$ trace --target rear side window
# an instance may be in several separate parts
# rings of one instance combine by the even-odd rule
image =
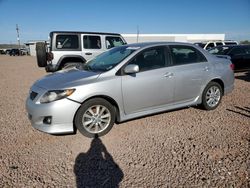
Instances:
[[[78,49],[79,47],[79,40],[78,35],[57,35],[56,38],[56,48],[59,49]]]
[[[123,40],[119,37],[107,36],[105,42],[106,40],[106,48],[109,49],[115,47],[120,46],[125,44]]]
[[[183,46],[179,45],[177,46],[170,46],[170,50],[172,55],[173,63],[173,65],[180,65],[194,63],[205,62],[207,61],[204,55],[196,49],[194,47],[188,46]]]
[[[235,42],[225,42],[225,45],[237,45],[237,43]]]
[[[85,35],[83,38],[83,42],[85,50],[86,49],[101,49],[101,40],[100,36],[96,36],[88,35],[90,36]]]
[[[222,46],[224,44],[221,42],[216,42],[216,46]]]

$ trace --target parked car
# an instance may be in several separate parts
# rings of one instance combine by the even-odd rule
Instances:
[[[19,49],[11,49],[9,53],[10,56],[17,56],[21,55],[21,53]]]
[[[233,45],[229,46],[221,46],[213,48],[209,50],[209,53],[216,55],[219,57],[225,58],[225,56],[230,56],[230,58],[233,64],[234,64],[235,70],[242,70],[249,69],[250,67],[250,45]]]
[[[230,40],[224,41],[222,41],[218,40],[220,41],[215,41],[201,42],[197,42],[193,44],[197,45],[206,50],[208,50],[212,48],[217,46],[228,45],[238,45],[238,43],[239,42]]]
[[[23,48],[20,49],[20,54],[21,56],[28,55],[28,50]]]
[[[0,50],[0,54],[6,54],[5,50],[1,49]]]
[[[231,61],[227,59],[218,58],[214,56],[194,45],[185,43],[168,43],[143,43],[133,44],[117,47],[105,52],[89,61],[80,69],[72,68],[63,70],[47,76],[35,82],[31,88],[26,103],[27,112],[33,127],[41,131],[54,134],[69,133],[74,132],[76,127],[83,135],[88,137],[101,136],[109,132],[115,122],[120,122],[147,115],[188,106],[201,105],[207,110],[213,110],[219,105],[223,96],[233,90],[234,84],[234,76]]]
[[[47,54],[46,43],[40,42],[36,44],[37,62],[39,67],[45,67],[47,72],[53,72],[70,67],[75,66],[82,66],[85,62],[94,57],[109,49],[114,47],[119,46],[126,44],[126,42],[120,34],[114,33],[84,32],[54,31],[50,33],[51,42],[50,43],[50,50]]]
[[[6,49],[5,52],[5,54],[9,54],[11,50],[12,49]]]

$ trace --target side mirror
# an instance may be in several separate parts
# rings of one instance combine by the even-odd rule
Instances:
[[[139,66],[134,64],[129,64],[131,65],[127,65],[124,70],[125,73],[127,74],[131,74],[139,72]]]

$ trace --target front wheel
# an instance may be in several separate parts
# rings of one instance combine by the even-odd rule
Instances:
[[[74,121],[75,125],[80,132],[85,136],[92,138],[98,136],[102,136],[108,133],[112,128],[115,121],[115,110],[112,104],[111,104],[107,101],[101,98],[93,98],[84,103],[77,112]]]
[[[66,69],[70,69],[74,68],[81,69],[83,65],[83,63],[77,62],[68,62],[70,63],[66,63],[62,68],[63,70]]]
[[[221,101],[222,97],[222,89],[220,85],[216,82],[210,82],[206,87],[203,92],[202,97],[202,107],[207,110],[214,110],[218,106]]]

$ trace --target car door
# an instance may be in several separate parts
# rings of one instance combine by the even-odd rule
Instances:
[[[174,83],[172,78],[170,74],[168,74],[168,69],[166,66],[167,61],[165,47],[156,47],[154,48],[147,49],[135,56],[128,64],[135,64],[139,66],[139,72],[135,74],[127,75],[122,75],[122,88],[124,109],[126,114],[130,114],[142,111],[153,109],[163,105],[170,104],[173,100]]]
[[[209,75],[212,71],[212,67],[210,63],[206,59],[204,55],[195,48],[191,46],[179,45],[171,45],[169,46],[172,59],[172,67],[168,69],[173,75],[175,82],[174,99],[174,103],[180,103],[191,102],[195,100],[200,95],[202,86],[207,82]]]
[[[233,48],[229,53],[230,57],[231,55],[231,60],[235,67],[235,70],[239,70],[244,68],[244,57],[246,54],[246,53],[245,49],[241,46],[237,46]]]
[[[87,61],[95,57],[105,51],[103,41],[100,35],[83,34],[82,37],[82,44],[83,48],[82,55]]]

